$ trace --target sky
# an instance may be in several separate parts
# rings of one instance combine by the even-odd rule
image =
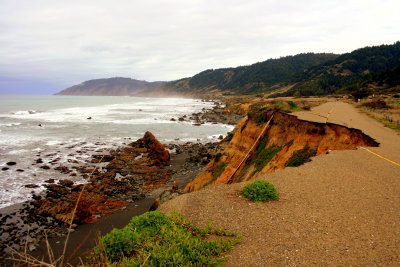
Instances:
[[[400,0],[305,0],[157,0],[68,0],[0,0],[0,94],[51,94],[84,81],[97,78],[124,77],[150,81],[168,81],[195,75],[203,70],[246,65],[274,58],[308,52],[346,53],[361,47],[393,43],[400,40],[400,27],[398,21]]]

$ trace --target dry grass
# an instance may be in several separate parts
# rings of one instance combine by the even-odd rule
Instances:
[[[400,132],[400,100],[395,98],[388,97],[384,100],[389,107],[388,109],[376,109],[365,107],[365,103],[371,100],[364,100],[356,106],[364,113],[385,125],[385,126],[394,130]]]

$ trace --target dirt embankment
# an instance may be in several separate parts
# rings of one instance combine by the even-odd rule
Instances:
[[[229,143],[222,153],[218,154],[195,179],[186,186],[185,191],[189,192],[197,190],[209,184],[226,184],[249,180],[261,174],[270,173],[289,166],[298,166],[310,160],[309,158],[316,155],[325,154],[332,150],[348,150],[363,146],[378,146],[377,142],[359,130],[345,127],[340,125],[329,123],[319,123],[300,120],[296,117],[285,113],[262,110],[250,112],[236,127]],[[270,120],[269,126],[265,125]]]

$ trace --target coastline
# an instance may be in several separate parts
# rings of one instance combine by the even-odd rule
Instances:
[[[98,232],[105,234],[114,227],[121,227],[127,224],[131,217],[139,215],[157,206],[164,201],[168,200],[182,193],[181,191],[186,185],[190,181],[201,171],[211,158],[216,148],[220,142],[203,144],[199,143],[192,143],[188,142],[183,144],[170,144],[166,145],[169,151],[173,151],[169,164],[164,168],[172,173],[171,177],[164,186],[154,188],[150,188],[142,199],[136,200],[131,203],[127,202],[127,206],[114,213],[108,214],[93,224],[79,224],[70,235],[69,249],[67,250],[66,259],[71,255],[77,259],[72,248],[79,246],[83,248],[79,251],[78,256],[84,256],[86,250],[93,246],[98,237]],[[0,209],[0,219],[7,230],[2,227],[1,239],[5,244],[12,235],[20,232],[13,230],[25,227],[25,223],[29,212],[29,201]],[[235,124],[238,119],[238,115],[230,116],[222,116],[223,109],[216,105],[213,110],[205,110],[199,113],[194,113],[188,118],[182,118],[198,126],[205,123],[226,123]],[[39,234],[46,228],[39,224],[36,231],[31,229],[36,237],[29,236],[26,240],[32,241],[28,247],[29,253],[40,258],[44,257],[47,252],[43,245],[43,241],[40,246],[37,241],[43,238],[43,234]],[[54,229],[50,229],[49,241],[52,247],[59,251],[67,232],[66,226],[56,222],[52,219],[49,224],[54,223]],[[3,256],[1,264],[7,264],[7,261],[2,262],[8,256],[2,252]],[[169,192],[175,186],[173,194],[162,194],[165,192]],[[17,250],[24,248],[20,245],[17,245],[13,248]],[[97,236],[93,234],[97,232]]]

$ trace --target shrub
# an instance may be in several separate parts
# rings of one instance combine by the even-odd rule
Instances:
[[[269,120],[268,113],[269,109],[270,111],[270,107],[264,106],[257,106],[253,105],[251,108],[251,109],[248,114],[249,118],[253,118],[257,125],[263,124]]]
[[[375,99],[369,102],[366,102],[361,105],[362,106],[373,109],[390,109],[390,108],[384,100],[380,99]]]
[[[250,200],[255,201],[261,201],[278,200],[278,193],[273,184],[270,183],[266,181],[260,180],[258,180],[244,187],[241,193],[242,196]]]
[[[115,229],[101,239],[102,247],[96,247],[89,262],[90,265],[100,266],[166,266],[173,263],[176,266],[217,266],[222,264],[225,259],[221,253],[228,251],[239,241],[239,237],[233,233],[228,233],[221,230],[214,229],[209,226],[204,228],[197,227],[177,213],[166,215],[158,211],[152,211],[133,218],[129,224],[122,229]],[[217,237],[229,237],[216,239],[209,241],[204,238],[209,235],[213,235]],[[120,246],[122,238],[124,246]]]
[[[255,170],[253,174],[262,170],[272,159],[281,149],[281,147],[274,145],[272,145],[264,149],[259,149],[258,148],[257,153],[255,160],[254,158]]]
[[[113,229],[110,233],[105,236],[102,241],[105,251],[107,255],[110,260],[114,260],[118,259],[123,256],[130,256],[131,252],[136,250],[139,246],[136,234],[128,229]]]
[[[298,106],[296,102],[292,101],[287,101],[287,102],[291,108],[292,109],[298,108]]]
[[[226,141],[228,141],[232,140],[233,136],[234,136],[233,132],[228,132],[226,137]]]
[[[223,162],[219,163],[215,169],[214,169],[212,173],[213,173],[213,180],[216,180],[223,172],[225,168],[228,164],[226,162]]]
[[[311,161],[311,157],[316,155],[316,149],[311,149],[308,143],[302,149],[295,151],[291,157],[286,163],[285,166],[288,167],[296,167],[302,165],[307,162]]]

